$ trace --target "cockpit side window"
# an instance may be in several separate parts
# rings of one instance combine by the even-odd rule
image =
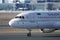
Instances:
[[[17,16],[14,18],[19,18],[24,19],[24,16]]]
[[[24,16],[22,16],[20,17],[24,19]]]
[[[41,15],[41,13],[37,13],[37,15]]]
[[[21,17],[22,16],[18,17],[21,18]]]
[[[17,18],[19,18],[19,16],[14,17]]]

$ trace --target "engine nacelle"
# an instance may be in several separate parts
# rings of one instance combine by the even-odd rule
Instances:
[[[45,28],[40,30],[44,33],[50,33],[55,31],[55,29],[54,29]]]

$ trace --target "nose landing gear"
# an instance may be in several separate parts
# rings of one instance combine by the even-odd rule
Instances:
[[[31,37],[31,31],[30,29],[28,34],[27,32],[27,36],[30,37]]]

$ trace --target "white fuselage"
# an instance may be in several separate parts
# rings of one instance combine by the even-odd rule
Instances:
[[[9,25],[13,27],[24,28],[42,28],[40,29],[45,28],[60,28],[60,12],[59,11],[55,12],[57,11],[43,11],[45,12],[42,11],[40,12],[28,12],[19,14],[13,19],[9,21]]]

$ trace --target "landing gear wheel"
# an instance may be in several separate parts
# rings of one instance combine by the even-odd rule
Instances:
[[[31,37],[31,33],[27,33],[27,36],[30,37]]]
[[[31,29],[28,29],[29,32],[27,33],[27,37],[31,37]]]

